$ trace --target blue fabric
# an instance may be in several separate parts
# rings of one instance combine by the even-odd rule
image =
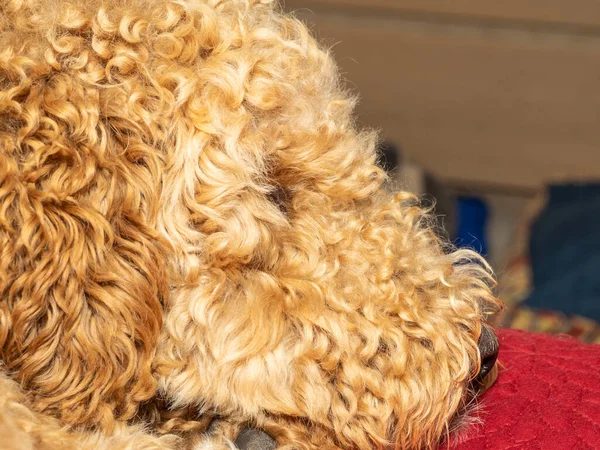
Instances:
[[[529,307],[555,310],[568,314],[576,314],[600,321],[600,184],[588,184],[584,185],[555,185],[549,187],[549,202],[532,226],[530,241],[530,252],[533,280],[533,291],[525,303]]]
[[[487,255],[487,243],[485,233],[488,211],[487,205],[480,199],[475,197],[459,197],[457,206],[458,222],[456,238],[455,243],[457,247],[466,247],[471,248],[483,255]]]

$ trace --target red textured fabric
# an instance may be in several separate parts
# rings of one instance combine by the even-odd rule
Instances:
[[[577,450],[600,449],[600,345],[586,345],[570,337],[555,337],[512,330],[504,330],[498,333],[500,344],[499,358],[501,369],[495,385],[482,396],[482,410],[478,413],[484,424],[467,429],[458,445],[449,446],[453,450],[537,450]]]

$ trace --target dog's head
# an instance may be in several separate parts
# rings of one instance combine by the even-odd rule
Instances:
[[[418,448],[438,442],[468,399],[471,383],[481,368],[482,317],[495,309],[488,266],[470,251],[449,252],[434,232],[432,220],[414,196],[402,192],[392,197],[382,186],[386,177],[376,164],[375,134],[355,128],[352,115],[354,100],[344,91],[332,57],[318,46],[302,23],[278,13],[270,2],[241,0],[89,2],[9,0],[0,9],[0,292],[0,345],[2,358],[35,397],[37,406],[70,422],[108,426],[114,417],[132,418],[139,404],[155,394],[151,363],[163,394],[177,405],[199,405],[199,409],[268,427],[282,442],[360,448],[394,442],[403,448]]]

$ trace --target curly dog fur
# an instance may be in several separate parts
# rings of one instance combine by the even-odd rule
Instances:
[[[18,442],[34,442],[28,448],[178,448],[183,444],[174,434],[156,438],[154,420],[168,409],[192,408],[196,416],[219,416],[232,426],[251,424],[269,431],[283,447],[304,449],[433,448],[447,434],[452,420],[468,400],[469,382],[480,368],[478,342],[484,316],[498,306],[489,291],[492,281],[487,265],[470,251],[451,252],[435,234],[428,214],[409,193],[387,194],[384,173],[376,166],[375,133],[357,129],[353,121],[354,100],[343,88],[333,60],[294,18],[281,14],[271,2],[256,0],[1,0],[0,11],[0,356],[12,380],[0,379],[0,436],[21,433]],[[143,420],[150,421],[148,433],[135,424]]]
[[[150,450],[175,449],[181,445],[181,439],[174,435],[157,437],[145,432],[141,426],[127,426],[121,423],[114,432],[112,436],[108,437],[101,433],[68,432],[56,419],[43,414],[32,411],[27,400],[16,383],[0,374],[0,432],[0,441],[3,450],[43,450],[66,449],[89,450],[128,450],[141,449]]]

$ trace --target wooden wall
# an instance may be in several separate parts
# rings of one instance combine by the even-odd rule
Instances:
[[[595,0],[285,0],[285,7],[310,25],[326,45],[333,45],[333,51],[350,87],[360,93],[359,118],[363,124],[381,129],[384,137],[396,143],[419,163],[447,181],[459,184],[488,186],[527,191],[552,178],[590,179],[600,177],[600,2]]]

